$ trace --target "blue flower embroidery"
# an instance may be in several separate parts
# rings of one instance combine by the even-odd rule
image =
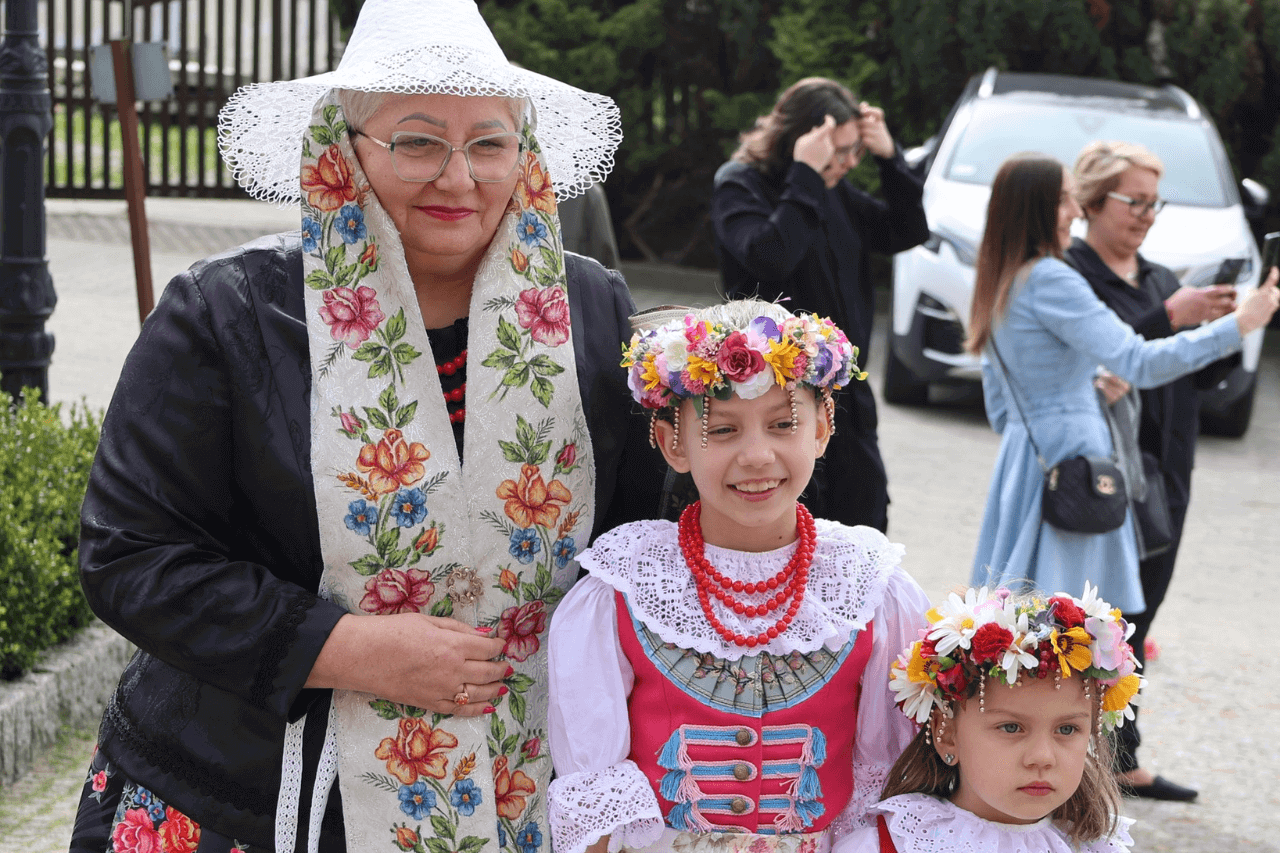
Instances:
[[[498,824],[498,845],[500,849],[507,847],[507,836],[505,828],[500,821]]]
[[[334,225],[345,243],[352,244],[364,239],[367,235],[367,229],[365,224],[362,210],[355,204],[346,204],[340,210],[335,220]]]
[[[305,252],[309,253],[316,250],[321,236],[321,226],[318,221],[309,217],[302,219],[302,245]]]
[[[521,240],[529,246],[536,246],[539,242],[547,237],[548,232],[544,223],[532,211],[528,211],[523,214],[517,227],[518,235]]]
[[[517,845],[520,849],[522,853],[536,853],[542,844],[543,838],[536,822],[531,821],[522,829],[517,837]]]
[[[525,528],[513,531],[510,538],[509,553],[523,564],[531,564],[541,548],[541,542],[534,528]]]
[[[376,524],[378,520],[378,511],[376,507],[361,499],[349,503],[349,513],[344,520],[347,527],[361,536],[366,536],[370,534],[372,525]]]
[[[450,802],[462,816],[471,816],[479,804],[483,801],[481,793],[475,783],[469,779],[463,779],[457,782],[450,794]]]
[[[146,809],[148,816],[154,821],[160,821],[164,819],[166,812],[164,803],[160,800],[151,792],[147,789],[138,787],[133,800],[140,806]]]
[[[421,523],[427,514],[426,497],[419,487],[411,489],[402,489],[396,493],[390,511],[397,524],[402,527],[410,527]]]
[[[552,547],[555,560],[557,567],[561,569],[566,568],[568,562],[574,558],[577,551],[574,539],[566,536],[556,541]]]
[[[401,786],[399,791],[400,807],[405,814],[416,820],[424,820],[436,805],[436,793],[429,789],[426,782],[418,779],[412,786]]]

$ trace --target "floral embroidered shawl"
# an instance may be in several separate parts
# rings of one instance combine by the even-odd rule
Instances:
[[[478,271],[470,304],[464,456],[460,459],[397,231],[373,194],[354,154],[337,97],[331,92],[314,110],[301,166],[304,267],[313,382],[311,419],[312,463],[324,561],[322,593],[352,612],[387,614],[417,611],[493,627],[515,672],[494,714],[465,719],[429,713],[364,694],[335,690],[331,720],[336,722],[338,773],[349,849],[457,850],[533,852],[544,840],[550,761],[544,746],[547,707],[544,635],[552,610],[577,575],[574,556],[593,526],[593,474],[590,445],[577,381],[555,194],[532,128],[522,130],[524,149],[516,192]]]

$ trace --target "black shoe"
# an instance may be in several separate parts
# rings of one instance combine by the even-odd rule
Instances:
[[[1198,791],[1172,783],[1157,774],[1151,784],[1145,785],[1133,785],[1123,780],[1119,780],[1122,794],[1128,797],[1139,797],[1157,800],[1185,802],[1194,801],[1198,795]]]

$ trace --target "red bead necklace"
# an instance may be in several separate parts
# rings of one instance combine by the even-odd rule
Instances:
[[[458,356],[442,364],[436,366],[437,373],[441,376],[453,376],[465,367],[468,352],[464,348]],[[465,380],[460,387],[443,393],[446,404],[463,402],[465,397],[466,384]],[[451,423],[462,423],[465,419],[465,408],[461,408],[456,411],[449,413],[449,419]]]
[[[777,575],[764,581],[746,583],[728,578],[711,566],[705,555],[705,543],[700,525],[701,501],[692,504],[683,511],[679,523],[679,545],[683,556],[693,575],[701,608],[710,625],[727,641],[750,648],[763,644],[785,632],[793,620],[803,600],[816,543],[816,530],[812,514],[801,504],[796,504],[796,519],[799,541],[794,555]],[[753,617],[769,614],[791,599],[784,616],[764,631],[748,636],[729,630],[715,615],[710,600],[712,595],[737,614]],[[752,594],[780,588],[780,591],[762,604],[750,605],[732,596],[729,591]]]

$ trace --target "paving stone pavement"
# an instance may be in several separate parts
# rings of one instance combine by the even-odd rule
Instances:
[[[1244,440],[1201,439],[1193,502],[1173,587],[1153,631],[1164,653],[1149,669],[1150,684],[1143,698],[1143,764],[1203,791],[1195,805],[1126,801],[1122,812],[1136,819],[1134,853],[1280,853],[1280,747],[1273,734],[1280,729],[1280,700],[1274,655],[1260,632],[1274,623],[1275,602],[1280,599],[1280,574],[1271,570],[1280,551],[1280,496],[1280,333],[1273,331],[1264,355],[1253,425]],[[881,407],[880,442],[892,480],[891,539],[907,544],[906,566],[936,602],[967,577],[998,437],[989,430],[974,392],[942,390],[931,407]],[[139,326],[133,295],[132,262],[123,202],[70,202],[50,201],[49,258],[60,302],[49,325],[58,337],[50,379],[52,399],[104,407]],[[49,754],[47,763],[0,793],[0,853],[59,853],[66,850],[74,810],[92,744],[92,732],[78,732]],[[158,294],[165,281],[200,257],[265,233],[296,227],[296,214],[256,203],[150,199],[153,274]],[[636,267],[625,270],[641,307],[673,302],[705,304],[715,298],[711,275],[682,290],[668,271]],[[872,348],[873,362],[882,365],[884,316]],[[878,391],[879,371],[870,379]]]

